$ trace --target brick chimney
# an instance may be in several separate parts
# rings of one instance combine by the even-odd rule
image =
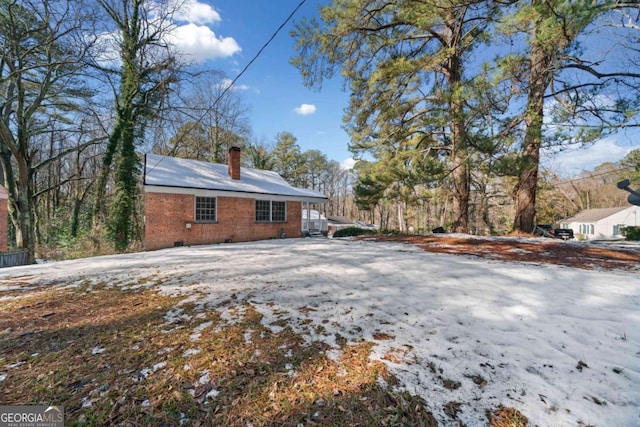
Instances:
[[[230,177],[234,180],[241,180],[240,169],[240,163],[241,151],[240,147],[234,146],[229,147],[228,162],[228,169]]]

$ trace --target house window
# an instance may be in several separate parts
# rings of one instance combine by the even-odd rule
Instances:
[[[256,222],[286,222],[286,202],[282,201],[256,200]]]
[[[286,218],[286,203],[283,201],[272,201],[272,216],[271,218],[272,222],[285,222]]]
[[[260,200],[256,200],[256,222],[270,222],[270,201]]]
[[[196,196],[195,211],[195,222],[200,223],[209,223],[216,222],[216,197],[200,197]]]
[[[580,228],[579,226],[580,232],[582,234],[589,235],[593,235],[595,230],[594,229],[594,224],[580,224]]]

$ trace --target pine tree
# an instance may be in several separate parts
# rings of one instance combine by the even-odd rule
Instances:
[[[421,1],[382,2],[373,0],[346,1],[336,0],[321,9],[322,24],[314,20],[301,22],[294,33],[299,54],[292,61],[300,70],[306,83],[311,86],[320,87],[323,79],[333,76],[339,70],[346,79],[352,94],[345,119],[352,141],[350,148],[357,155],[368,153],[383,161],[388,161],[402,152],[410,153],[415,162],[436,158],[444,162],[452,177],[452,191],[454,202],[454,231],[467,232],[468,226],[470,183],[470,133],[472,116],[468,114],[467,100],[473,93],[465,91],[470,77],[465,72],[466,59],[482,41],[484,32],[499,9],[490,1]]]

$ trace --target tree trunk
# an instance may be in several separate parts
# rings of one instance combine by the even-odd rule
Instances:
[[[31,264],[35,263],[35,223],[32,203],[33,187],[28,159],[23,156],[15,155],[14,159],[18,169],[18,185],[14,188],[13,201],[15,222],[16,246],[27,251],[27,263]]]
[[[19,155],[14,158],[15,162],[12,162],[12,152],[9,150],[3,150],[0,154],[0,160],[2,164],[5,186],[9,194],[9,198],[8,213],[15,229],[16,247],[27,250],[27,263],[31,264],[35,263],[35,242],[34,219],[32,202],[33,188],[32,177],[30,171],[31,170],[28,159],[23,156]],[[16,176],[14,170],[14,163],[18,169],[18,175]]]
[[[467,233],[469,225],[469,208],[470,186],[470,172],[468,163],[466,157],[466,150],[460,147],[461,143],[457,142],[454,147],[453,154],[453,204],[452,208],[453,212],[453,231],[459,233]],[[458,142],[462,137],[461,130],[463,126],[457,124],[453,126],[452,132],[455,136],[451,139]]]
[[[525,122],[526,127],[522,157],[520,161],[518,182],[515,187],[513,197],[515,210],[514,223],[514,231],[530,233],[534,231],[536,208],[536,195],[538,180],[538,173],[542,140],[544,94],[549,84],[552,71],[549,55],[545,54],[543,47],[537,37],[537,28],[534,28],[531,45],[529,86]]]
[[[105,201],[107,184],[116,152],[119,145],[122,131],[122,121],[119,114],[113,131],[108,140],[108,143],[102,159],[102,163],[100,171],[99,170],[92,215],[94,228],[99,228],[106,222]]]
[[[451,140],[451,145],[453,188],[453,232],[467,233],[469,224],[470,171],[468,163],[465,137],[466,133],[464,115],[464,106],[462,96],[462,68],[461,59],[457,51],[452,52],[447,62],[447,76],[450,94],[449,109]],[[448,20],[453,24],[451,30],[452,35],[449,43],[452,49],[458,49],[460,42],[457,38],[462,31],[461,24],[454,16],[450,16]]]
[[[398,202],[396,204],[396,215],[397,227],[401,234],[407,232],[404,228],[404,215],[402,203]]]
[[[134,121],[131,117],[126,117],[127,123],[123,124],[122,138],[120,144],[120,154],[116,172],[116,193],[112,208],[113,214],[109,224],[109,231],[114,241],[116,250],[120,252],[124,251],[130,243],[134,235],[134,216],[136,208],[138,165],[138,159],[135,151],[134,136]]]

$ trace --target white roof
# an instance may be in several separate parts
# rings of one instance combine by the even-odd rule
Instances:
[[[320,213],[319,211],[312,209],[310,211],[310,219],[314,220],[323,219],[321,220],[326,220],[325,216]],[[302,213],[302,218],[306,220],[309,216],[309,210],[303,208]]]
[[[275,172],[241,167],[241,180],[234,180],[228,175],[228,165],[150,154],[146,154],[145,158],[144,179],[144,186],[151,186],[211,190],[262,195],[272,195],[289,197],[303,201],[316,202],[323,202],[328,199],[325,195],[317,191],[293,187]]]
[[[573,216],[562,221],[563,222],[582,222],[586,223],[595,222],[606,218],[624,210],[628,209],[633,206],[622,206],[624,207],[604,208],[597,208],[584,210]]]

